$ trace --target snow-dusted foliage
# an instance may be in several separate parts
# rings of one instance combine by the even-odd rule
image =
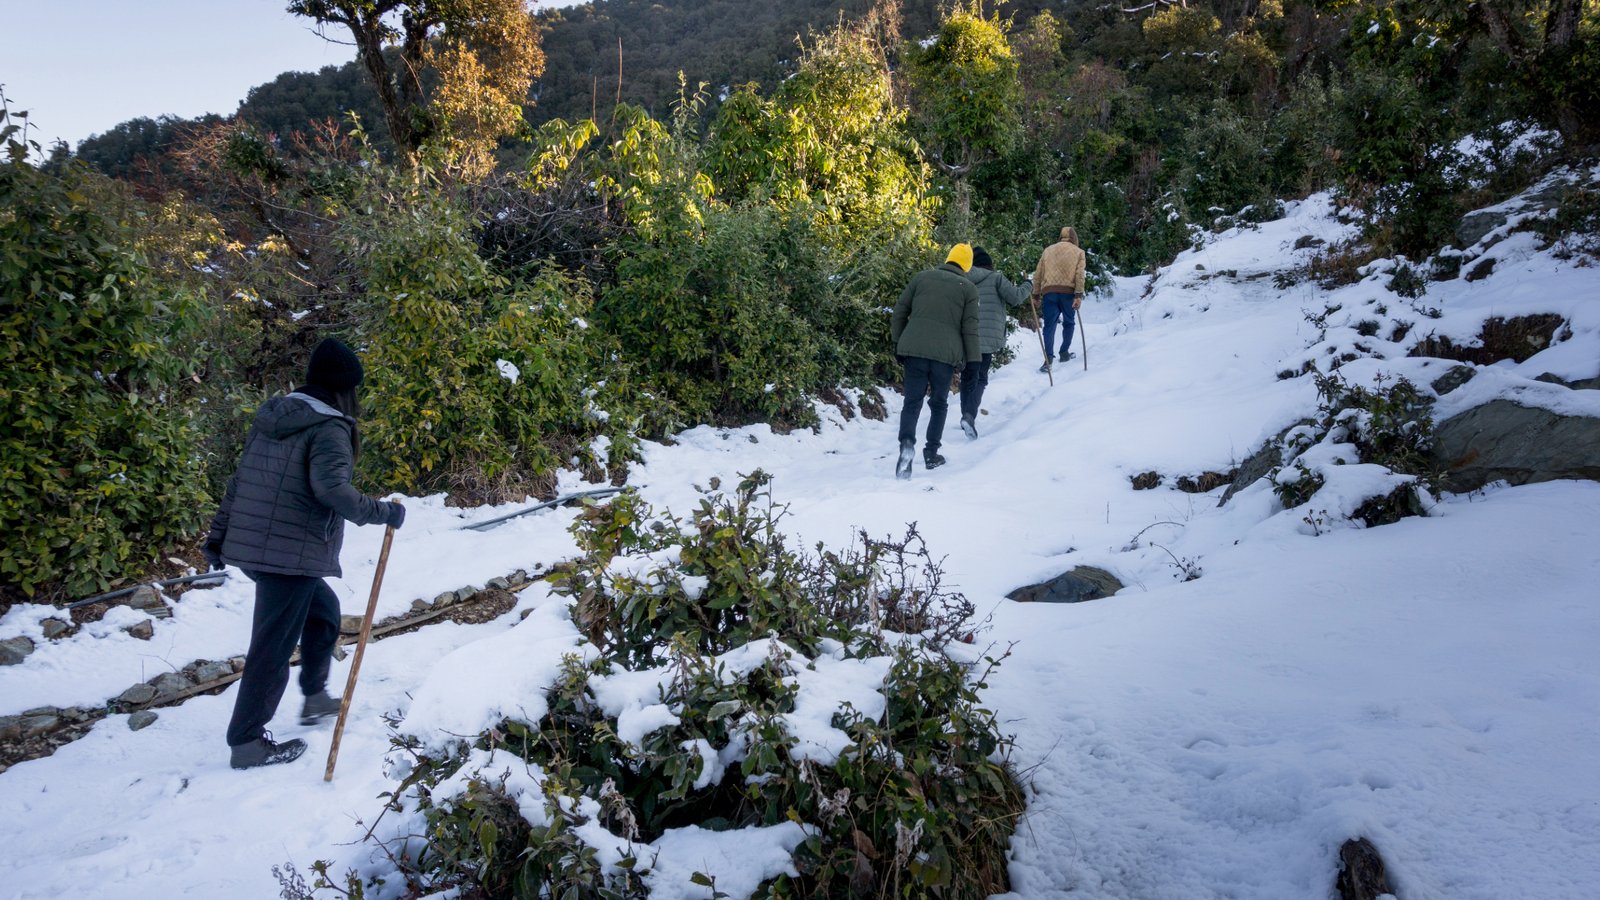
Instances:
[[[741,480],[734,497],[707,496],[688,521],[654,517],[633,493],[587,511],[573,526],[584,555],[551,578],[567,602],[513,630],[563,635],[528,647],[522,664],[542,674],[537,684],[490,682],[439,705],[426,685],[396,738],[395,827],[376,835],[397,871],[382,873],[421,895],[451,888],[490,895],[674,896],[698,884],[739,897],[943,890],[948,897],[981,897],[1005,888],[1004,850],[1023,799],[1006,761],[1009,743],[976,696],[995,660],[974,672],[944,650],[954,636],[972,640],[971,603],[941,586],[942,573],[913,529],[902,541],[860,539],[845,550],[802,554],[787,547],[760,473]]]

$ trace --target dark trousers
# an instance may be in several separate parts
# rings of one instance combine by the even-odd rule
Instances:
[[[905,361],[905,400],[900,417],[899,438],[901,444],[915,443],[917,422],[926,396],[930,411],[924,454],[936,452],[940,445],[947,413],[949,389],[955,368],[949,364],[919,357],[908,357]]]
[[[992,353],[983,353],[980,361],[968,362],[963,370],[960,391],[960,410],[963,418],[975,420],[979,412],[982,397],[988,381],[988,375],[991,365]]]
[[[1053,358],[1057,355],[1054,342],[1054,336],[1058,318],[1063,320],[1063,339],[1060,349],[1060,354],[1065,355],[1070,349],[1076,325],[1076,314],[1073,308],[1074,293],[1070,292],[1061,293],[1051,292],[1043,295],[1042,304],[1043,337],[1046,353]]]
[[[289,679],[290,659],[297,643],[301,646],[300,686],[305,695],[324,691],[331,663],[331,655],[339,634],[340,612],[337,596],[320,577],[255,573],[250,575],[256,586],[252,634],[233,714],[227,732],[227,743],[233,747],[261,738],[277,709]]]

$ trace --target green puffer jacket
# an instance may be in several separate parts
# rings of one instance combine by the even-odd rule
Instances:
[[[968,274],[968,278],[976,285],[979,301],[979,335],[981,352],[992,354],[1002,349],[1005,345],[1006,325],[1006,308],[1020,305],[1029,298],[1032,286],[1031,279],[1020,285],[1014,285],[1000,272],[975,266]]]
[[[977,289],[957,264],[947,263],[938,267],[920,272],[911,279],[895,307],[892,320],[892,335],[898,356],[926,358],[961,368],[968,362],[980,360],[978,325],[979,312]]]

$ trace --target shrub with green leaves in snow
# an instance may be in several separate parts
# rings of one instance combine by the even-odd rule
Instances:
[[[1370,526],[1392,523],[1404,517],[1424,514],[1424,498],[1437,494],[1437,475],[1429,453],[1433,432],[1430,399],[1405,377],[1389,382],[1379,375],[1372,387],[1351,384],[1336,373],[1325,375],[1315,375],[1322,414],[1310,424],[1290,431],[1285,440],[1284,463],[1272,474],[1273,490],[1287,509],[1307,504],[1323,492],[1331,480],[1342,482],[1338,510],[1321,510],[1324,515],[1308,514],[1306,522],[1319,534],[1329,519],[1354,519]],[[1354,474],[1360,466],[1367,475]]]
[[[998,658],[969,650],[972,606],[942,585],[940,568],[912,529],[903,540],[859,539],[843,550],[795,551],[776,528],[780,519],[758,473],[739,484],[733,497],[707,496],[687,521],[653,515],[632,495],[589,509],[573,527],[585,554],[556,578],[556,590],[570,598],[572,622],[590,639],[565,659],[535,718],[512,717],[445,750],[401,737],[410,772],[394,794],[396,807],[414,818],[409,839],[386,847],[410,890],[420,895],[458,889],[461,896],[644,897],[656,888],[693,883],[762,897],[857,896],[982,897],[1007,890],[1006,848],[1024,800],[1007,760],[1010,743],[978,696]],[[767,859],[758,875],[700,870],[702,856],[683,842],[725,840],[739,855]]]

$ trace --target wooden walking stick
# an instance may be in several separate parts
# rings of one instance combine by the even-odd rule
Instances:
[[[325,782],[332,779],[341,740],[362,660],[371,632],[382,581],[396,528],[391,526],[386,528],[379,560],[376,569],[366,610],[334,731],[324,778]]]
[[[1037,296],[1030,295],[1035,316],[1033,324],[1045,362],[1045,371],[1053,388],[1053,374],[1050,354],[1044,343],[1040,327],[1041,315]]]
[[[1086,335],[1080,309],[1075,309],[1078,322],[1078,329],[1083,355],[1083,363],[1084,371],[1088,370],[1087,354]]]

